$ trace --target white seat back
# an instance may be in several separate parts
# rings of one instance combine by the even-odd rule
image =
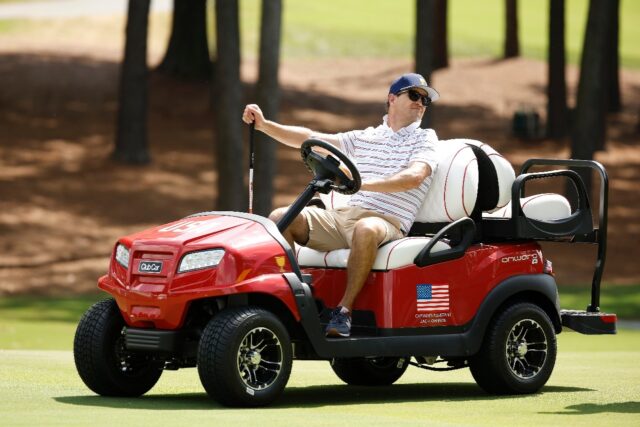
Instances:
[[[476,204],[478,185],[478,171],[476,158],[472,150],[467,144],[470,140],[451,140],[437,142],[438,165],[433,173],[432,183],[425,199],[416,216],[416,222],[451,222],[469,215]],[[350,197],[333,192],[327,194],[321,194],[320,198],[328,209],[334,209],[348,205]]]
[[[509,161],[491,147],[488,145],[476,140],[466,139],[458,139],[454,141],[459,141],[468,144],[474,145],[480,148],[490,159],[495,169],[498,183],[498,202],[495,208],[490,209],[489,212],[497,210],[507,205],[511,199],[511,192],[513,183],[515,180],[515,172]]]
[[[436,151],[438,155],[438,164],[433,174],[432,182],[425,199],[416,216],[416,222],[427,222],[432,223],[451,222],[470,215],[476,203],[478,187],[478,172],[477,161],[472,149],[461,140],[449,140],[436,142]]]

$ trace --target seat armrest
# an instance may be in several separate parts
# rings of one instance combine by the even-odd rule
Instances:
[[[456,259],[462,257],[475,238],[476,232],[475,222],[469,217],[464,217],[450,224],[442,229],[430,240],[416,257],[413,262],[419,267],[423,267],[437,263]],[[460,240],[456,242],[451,242],[452,248],[432,254],[430,253],[433,248],[446,234],[453,234],[457,231],[462,236]]]

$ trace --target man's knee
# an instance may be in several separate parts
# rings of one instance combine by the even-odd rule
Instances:
[[[364,218],[357,221],[354,227],[354,237],[361,239],[371,240],[375,240],[379,242],[384,238],[386,234],[386,230],[385,226],[380,218],[371,217],[367,218]]]
[[[303,244],[307,242],[309,233],[309,230],[305,216],[300,214],[295,217],[291,223],[287,228],[287,232],[291,233],[298,244]],[[283,208],[278,208],[271,212],[268,218],[277,224],[284,216],[287,211],[288,211],[289,207],[281,207]]]
[[[277,223],[284,215],[288,208],[289,207],[282,207],[276,209],[269,214],[269,219]]]

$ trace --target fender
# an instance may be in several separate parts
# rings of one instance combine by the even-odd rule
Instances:
[[[555,280],[549,275],[539,274],[515,276],[505,280],[495,287],[485,298],[473,320],[463,327],[463,332],[458,333],[409,336],[354,337],[333,339],[325,337],[321,327],[318,311],[309,285],[301,281],[292,273],[285,273],[284,275],[292,289],[300,315],[302,325],[313,348],[319,358],[379,356],[436,355],[448,357],[467,357],[477,353],[482,343],[486,329],[495,312],[510,298],[524,292],[534,292],[554,307],[553,313],[549,313],[555,325],[559,325],[559,304]]]
[[[533,274],[531,275],[521,275],[511,277],[503,281],[488,293],[478,309],[477,313],[468,325],[468,331],[466,332],[469,354],[475,354],[480,348],[488,325],[496,311],[508,300],[513,297],[524,292],[532,292],[538,294],[548,301],[547,307],[543,307],[556,327],[556,332],[559,333],[561,329],[559,301],[555,279],[551,276],[546,274]],[[552,306],[553,310],[546,309]]]
[[[220,297],[231,297],[250,294],[266,294],[280,301],[289,311],[297,322],[301,319],[288,281],[283,278],[282,274],[271,274],[249,279],[232,286],[209,288],[209,292],[203,292],[199,289],[172,293],[170,298],[162,298],[150,297],[146,294],[124,289],[115,285],[110,277],[105,275],[99,279],[99,287],[113,296],[117,303],[127,325],[133,327],[150,327],[151,323],[156,329],[175,330],[182,328],[190,304],[199,300]],[[287,273],[296,277],[294,273]]]

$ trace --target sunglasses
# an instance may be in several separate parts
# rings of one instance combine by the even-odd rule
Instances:
[[[414,102],[420,100],[421,100],[422,105],[426,107],[431,103],[431,98],[427,95],[423,95],[417,91],[415,90],[407,90],[409,91],[399,92],[398,96],[406,92],[409,98],[412,102]]]

